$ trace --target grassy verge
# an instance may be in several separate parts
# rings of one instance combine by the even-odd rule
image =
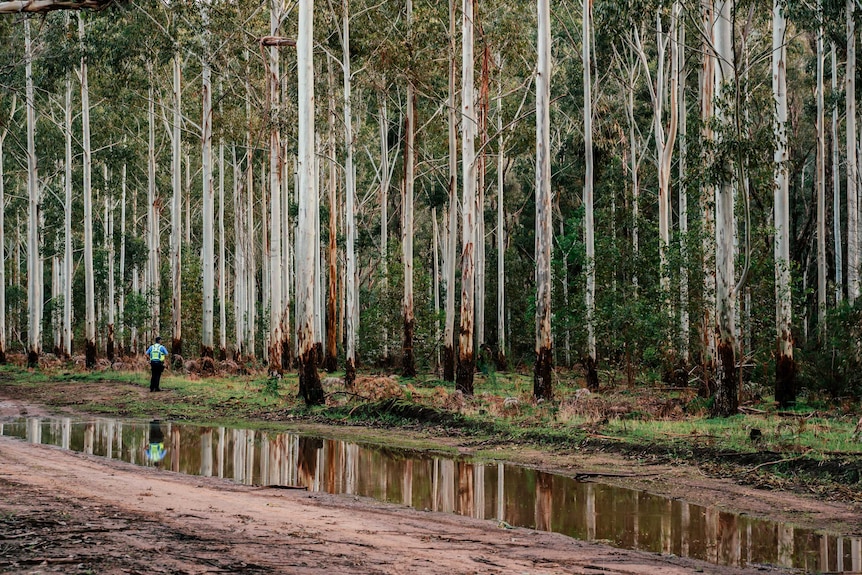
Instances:
[[[642,386],[635,389],[608,388],[597,394],[584,393],[575,374],[563,372],[555,384],[555,401],[538,403],[531,400],[532,381],[528,375],[512,373],[476,376],[476,395],[464,398],[450,383],[429,377],[402,380],[388,377],[362,376],[353,391],[344,390],[336,373],[326,379],[327,405],[309,408],[298,398],[295,373],[274,381],[257,374],[207,377],[167,373],[162,382],[167,393],[148,394],[148,374],[142,371],[81,371],[69,366],[40,371],[8,366],[0,368],[0,394],[53,408],[124,417],[146,418],[156,416],[177,420],[280,429],[315,426],[354,426],[348,434],[351,439],[381,440],[407,448],[452,448],[453,443],[478,453],[513,454],[525,448],[557,453],[610,452],[645,461],[698,463],[704,471],[762,487],[812,491],[821,496],[862,501],[862,442],[855,430],[858,412],[812,398],[788,412],[778,411],[768,397],[748,400],[740,415],[725,419],[708,418],[708,404],[692,390]],[[357,437],[356,425],[368,431]]]

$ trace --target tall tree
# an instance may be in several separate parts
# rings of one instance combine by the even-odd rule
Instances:
[[[6,203],[5,195],[4,152],[4,142],[8,132],[9,125],[12,121],[16,110],[17,99],[14,95],[10,110],[9,121],[0,127],[0,262],[4,262],[0,267],[0,286],[6,286],[6,275],[5,270],[6,252],[5,229]],[[6,364],[6,300],[5,287],[0,290],[0,364]]]
[[[816,33],[816,83],[815,88],[816,110],[816,125],[817,143],[815,161],[816,199],[817,279],[817,303],[818,333],[821,340],[826,334],[826,236],[826,211],[825,204],[826,188],[825,163],[826,159],[825,124],[824,67],[824,31],[822,22],[823,14],[822,2],[818,0],[817,9],[820,23]]]
[[[550,9],[549,0],[539,0],[537,4],[537,53],[538,57],[536,79],[536,216],[535,228],[536,292],[536,357],[534,373],[534,396],[538,399],[551,399],[553,395],[553,360],[551,318],[551,254],[553,242],[550,159],[550,110],[551,44]],[[587,34],[589,30],[590,0],[584,0],[584,72],[585,86],[589,80],[589,43]],[[587,155],[591,156],[591,135],[587,118],[591,111],[587,101],[589,90],[585,87],[585,143]],[[585,187],[585,205],[589,211],[592,205],[587,202],[588,187],[591,183],[591,164],[587,163],[587,183]]]
[[[41,320],[42,298],[41,289],[42,285],[39,244],[41,235],[39,225],[40,220],[39,211],[41,202],[38,178],[35,139],[35,100],[32,69],[33,53],[30,31],[30,22],[28,18],[24,20],[25,40],[25,68],[27,123],[27,174],[28,196],[27,257],[28,293],[28,351],[27,364],[32,367],[37,366],[41,352]]]
[[[474,104],[474,81],[473,44],[474,33],[473,10],[473,0],[463,0],[462,7],[462,96],[461,100],[462,132],[462,171],[463,175],[462,212],[462,260],[459,353],[457,369],[456,388],[467,395],[472,395],[475,366],[474,343],[475,257],[475,240],[476,180],[475,143],[476,119]]]
[[[860,292],[859,273],[859,247],[858,224],[859,215],[858,200],[858,173],[857,154],[848,151],[847,158],[847,198],[846,202],[847,220],[847,294],[848,302],[852,305],[859,296]],[[856,65],[855,0],[847,0],[846,9],[847,56],[845,72],[846,137],[846,150],[852,151],[857,149],[856,132],[855,83]]]
[[[414,344],[415,318],[413,284],[414,198],[415,154],[415,90],[412,74],[407,78],[406,130],[405,137],[404,180],[402,206],[402,240],[404,279],[403,322],[404,333],[402,355],[403,376],[408,377],[416,376]],[[413,54],[413,13],[412,0],[407,1],[408,51],[412,60]]]
[[[353,124],[351,106],[350,20],[349,11],[349,0],[343,0],[342,60],[344,91],[343,97],[345,140],[345,189],[346,275],[345,279],[346,309],[346,354],[345,381],[348,388],[352,388],[355,379],[356,359],[356,335],[358,319],[358,298],[356,280],[356,258],[355,249],[356,237],[355,178],[353,162],[354,145]]]
[[[281,198],[283,166],[282,149],[278,124],[280,97],[280,71],[278,47],[274,45],[269,48],[267,72],[267,94],[269,119],[270,205],[270,256],[269,265],[270,307],[268,368],[271,376],[278,376],[282,374],[283,330],[283,308],[284,304],[283,285],[282,229]],[[270,11],[270,34],[274,37],[278,35],[281,16],[281,0],[272,0]]]
[[[718,179],[715,190],[715,251],[716,273],[716,320],[715,329],[717,340],[717,377],[713,409],[715,415],[727,417],[736,413],[738,404],[738,381],[736,375],[736,341],[735,302],[737,289],[734,285],[734,232],[735,226],[732,158],[719,154],[716,159],[719,164],[714,167]],[[715,34],[714,46],[715,54],[715,100],[720,103],[716,108],[717,123],[727,129],[733,121],[733,115],[736,111],[727,103],[732,99],[723,95],[726,90],[733,89],[735,78],[733,40],[733,20],[734,0],[718,0],[716,5]]]
[[[214,214],[214,202],[212,148],[212,94],[209,37],[209,16],[206,2],[200,5],[203,25],[202,86],[202,118],[201,122],[202,138],[202,195],[203,199],[202,216],[203,223],[202,244],[202,308],[201,357],[213,359],[214,339]]]
[[[779,405],[785,406],[795,402],[796,394],[794,378],[796,369],[793,356],[791,282],[790,271],[790,221],[787,131],[787,118],[788,110],[786,72],[787,64],[786,29],[787,25],[782,2],[776,0],[773,7],[772,51],[772,88],[776,106],[774,129],[776,144],[774,155],[774,226],[775,230],[774,253],[776,308],[776,333],[778,345],[776,367],[775,398]]]
[[[590,40],[592,36],[592,0],[584,0],[582,23],[584,112],[585,180],[583,193],[586,259],[586,289],[585,294],[587,333],[587,351],[586,364],[588,389],[598,390],[597,359],[595,324],[595,293],[596,285],[593,192],[593,168],[592,97],[591,55]],[[552,228],[549,223],[547,232],[548,250],[550,250]],[[550,275],[548,281],[548,303],[550,306]],[[547,217],[549,222],[551,217],[549,196]],[[550,308],[548,310],[548,322],[550,322]],[[550,338],[550,325],[548,325],[548,338]],[[550,251],[547,259],[550,266]],[[548,39],[551,31],[548,27]],[[548,192],[550,196],[550,187],[548,183]],[[546,154],[551,152],[546,149]],[[548,353],[550,358],[550,347]]]
[[[449,240],[446,245],[446,275],[445,280],[446,292],[444,336],[443,372],[444,380],[455,381],[455,341],[454,337],[455,315],[455,260],[457,249],[457,161],[455,79],[457,60],[455,35],[456,25],[456,17],[455,0],[449,0],[448,73],[448,98],[447,115],[448,137],[449,192],[448,215]]]
[[[182,92],[181,88],[182,76],[180,50],[177,46],[172,60],[173,80],[173,114],[171,143],[172,147],[172,184],[170,254],[170,263],[172,286],[172,312],[171,355],[177,356],[182,354],[182,199],[183,195],[182,182],[182,138],[181,134],[182,112]]]
[[[317,367],[317,351],[315,345],[314,289],[317,278],[314,261],[317,257],[317,234],[315,222],[318,205],[316,190],[314,108],[313,20],[313,0],[299,0],[299,23],[297,45],[298,106],[298,152],[299,170],[298,225],[296,239],[297,288],[296,292],[297,340],[299,358],[299,386],[301,394],[309,405],[322,404],[324,398]]]

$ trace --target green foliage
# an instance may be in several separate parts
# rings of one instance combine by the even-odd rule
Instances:
[[[858,401],[862,396],[862,302],[857,300],[856,305],[851,307],[845,301],[836,308],[828,310],[825,331],[821,345],[814,341],[800,350],[798,362],[802,366],[799,375],[800,384],[813,393],[823,392],[832,398],[851,397]]]

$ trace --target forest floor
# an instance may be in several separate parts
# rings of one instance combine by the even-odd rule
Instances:
[[[221,479],[184,476],[0,437],[0,573],[425,573],[733,573],[770,571],[771,567],[730,568],[673,556],[617,549],[530,529],[500,529],[495,522],[422,511],[360,498],[242,486]],[[283,416],[283,402],[266,402],[268,406],[253,409],[257,417],[243,419],[260,425],[287,418],[297,427],[324,435],[358,438],[394,445],[431,445],[469,455],[495,450],[502,457],[571,476],[581,473],[603,475],[600,481],[685,500],[691,503],[851,536],[862,536],[862,512],[857,489],[838,486],[839,491],[780,489],[775,482],[759,482],[760,488],[727,472],[713,472],[710,462],[684,461],[594,448],[554,448],[518,440],[490,442],[457,429],[447,434],[444,428],[323,425],[320,417]],[[27,373],[0,373],[0,419],[44,413],[174,416],[189,413],[188,390],[172,379],[166,382],[167,393],[149,394],[141,377],[59,377],[26,382]],[[848,464],[859,468],[858,457]]]

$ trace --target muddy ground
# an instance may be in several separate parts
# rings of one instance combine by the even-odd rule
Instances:
[[[362,498],[242,486],[221,479],[186,476],[0,437],[0,573],[492,573],[705,573],[787,572],[760,566],[745,570],[718,566],[682,558],[618,549],[527,529],[501,529],[495,522],[421,511]],[[705,477],[696,467],[632,462],[610,455],[524,453],[520,458],[562,473],[625,471],[630,477],[608,479],[614,483],[672,496],[684,496],[689,502],[796,524],[839,531],[848,536],[862,533],[862,512],[852,504],[742,486],[728,480]],[[0,397],[0,417],[39,413],[42,408],[23,400]],[[147,393],[132,385],[130,393]],[[105,394],[118,391],[114,383]]]

